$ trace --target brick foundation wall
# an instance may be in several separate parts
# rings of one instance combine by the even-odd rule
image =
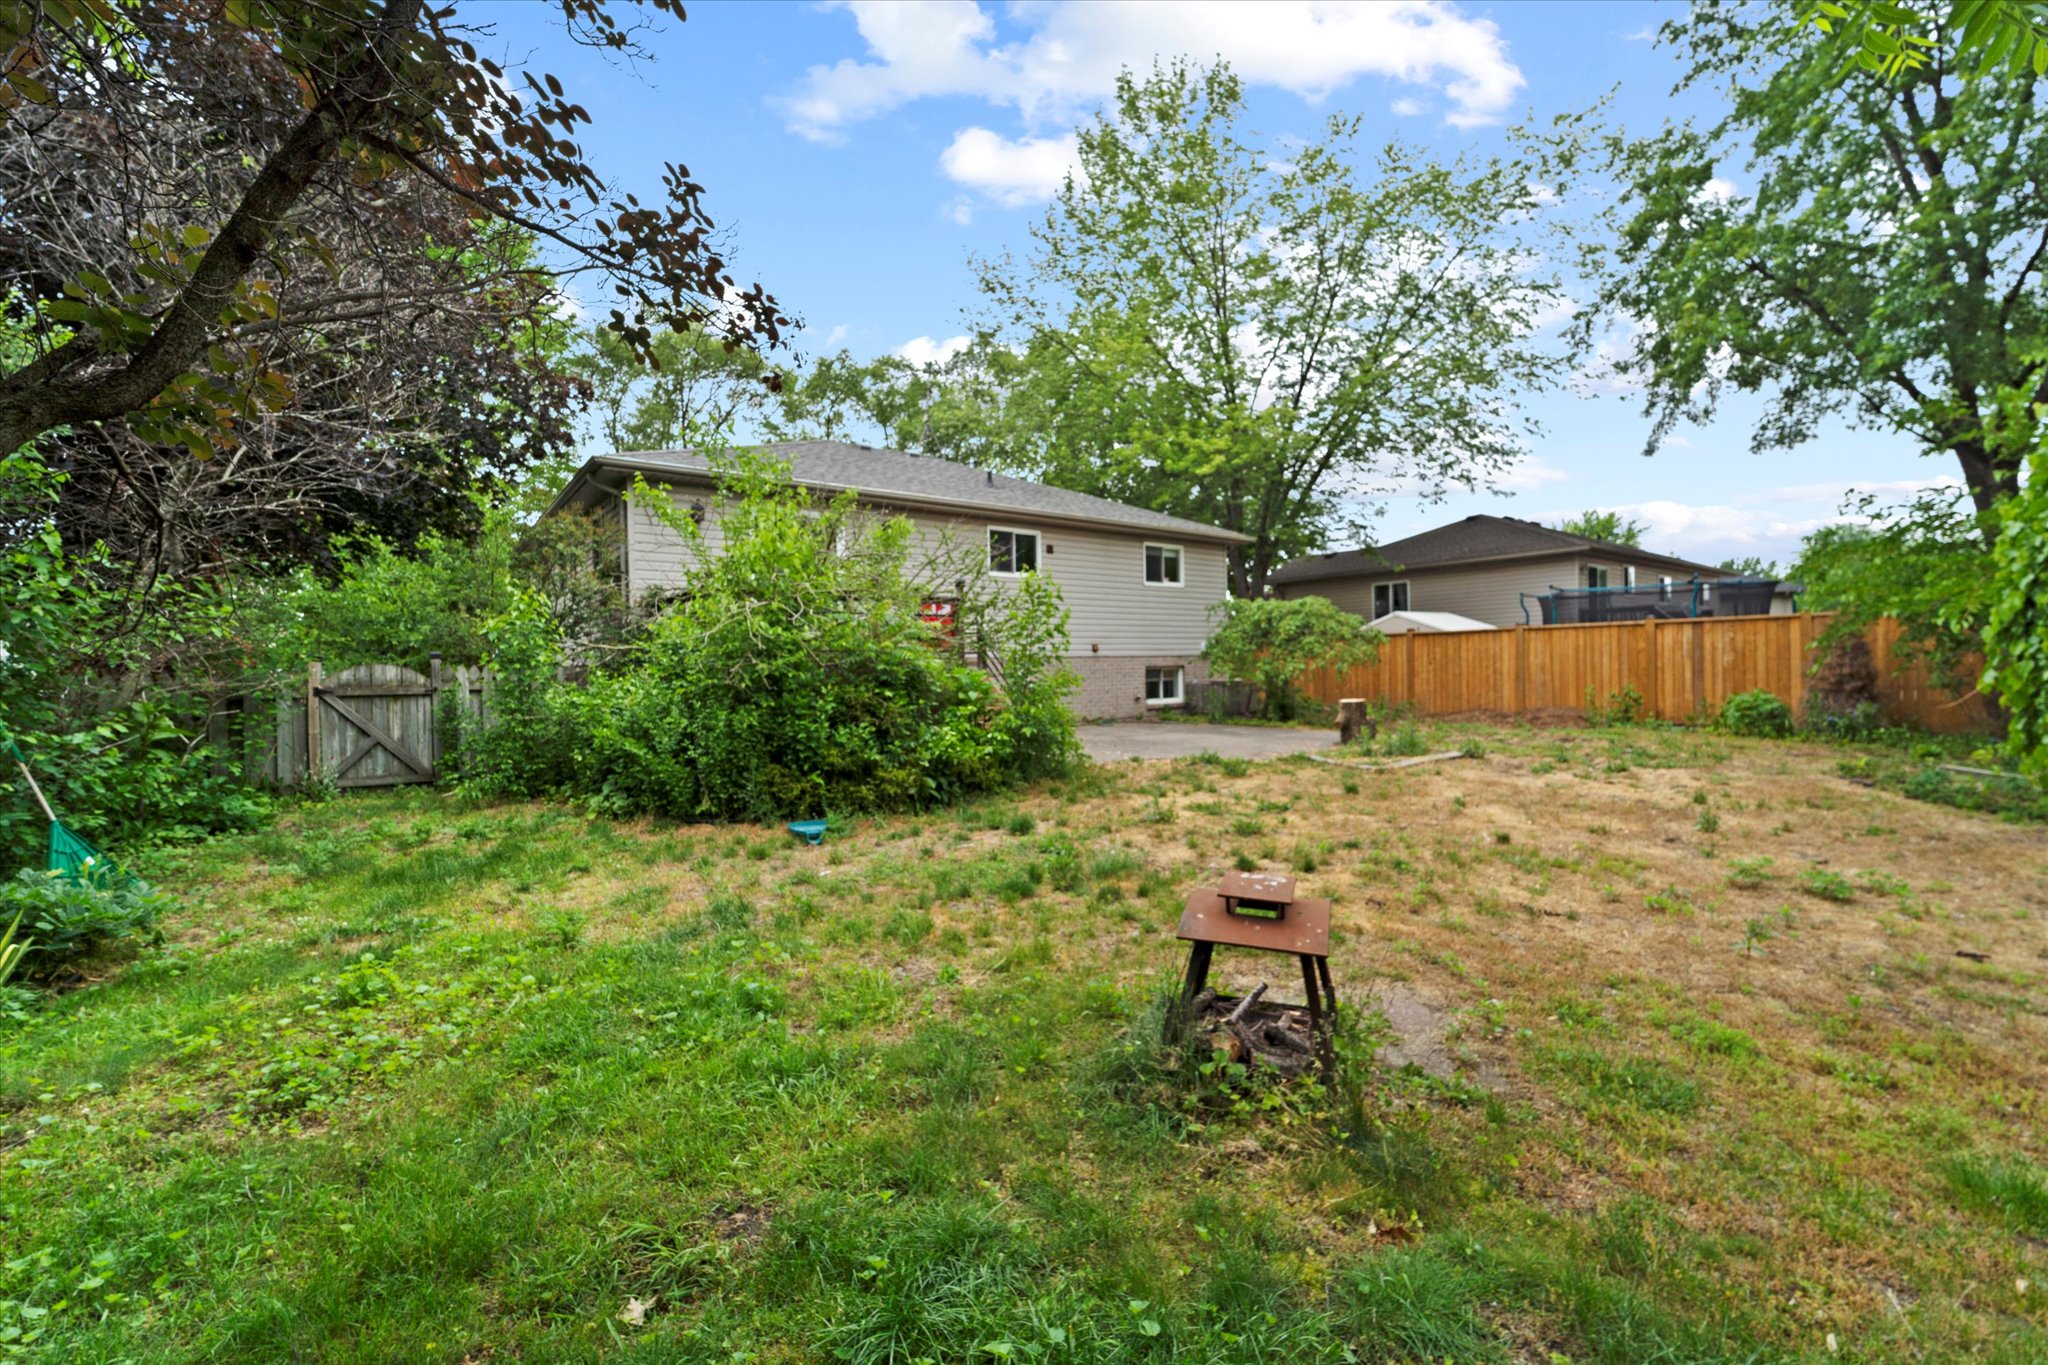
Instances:
[[[1207,680],[1207,664],[1197,656],[1108,656],[1094,654],[1071,656],[1068,661],[1083,680],[1081,688],[1069,697],[1069,706],[1083,719],[1138,718],[1162,708],[1148,707],[1144,701],[1144,675],[1146,667],[1179,666],[1185,669],[1183,685]]]

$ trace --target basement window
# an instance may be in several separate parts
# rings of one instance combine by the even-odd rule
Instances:
[[[1145,670],[1145,700],[1147,705],[1172,705],[1182,703],[1184,670],[1181,666],[1148,666]]]

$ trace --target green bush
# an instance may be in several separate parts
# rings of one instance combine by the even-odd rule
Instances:
[[[1302,674],[1321,668],[1341,669],[1374,662],[1383,637],[1357,616],[1318,596],[1293,599],[1261,598],[1228,600],[1215,608],[1221,619],[1202,655],[1220,675],[1257,684],[1263,696],[1262,712],[1268,719],[1295,720],[1303,705],[1296,689]]]
[[[0,457],[0,734],[11,735],[65,821],[105,846],[149,837],[188,837],[228,828],[248,828],[267,812],[267,801],[242,785],[239,777],[215,770],[220,756],[206,743],[209,713],[226,677],[239,677],[243,666],[235,639],[238,604],[229,591],[162,583],[141,603],[128,570],[100,551],[67,549],[53,521],[61,480],[24,454]],[[24,865],[40,865],[47,822],[31,801],[11,763],[0,767],[9,797],[0,800],[0,875]],[[238,753],[225,756],[224,770],[239,771]]]
[[[1732,695],[1723,703],[1713,723],[1713,728],[1721,733],[1739,736],[1770,738],[1788,737],[1794,730],[1793,710],[1786,702],[1767,690],[1757,689]]]
[[[765,819],[929,805],[1063,771],[1079,753],[1073,720],[1062,699],[1078,682],[1065,664],[1066,613],[1052,584],[1034,575],[962,607],[960,630],[990,667],[972,668],[922,618],[928,566],[912,564],[913,528],[902,519],[871,522],[846,495],[822,508],[777,465],[744,460],[722,473],[721,546],[710,554],[701,529],[651,489],[640,492],[695,549],[683,591],[627,662],[576,687],[556,680],[561,644],[546,603],[525,592],[490,630],[494,715],[489,729],[465,742],[465,778],[477,790],[518,795],[561,791],[612,815],[648,813],[679,818]]]
[[[81,963],[115,957],[155,938],[157,920],[170,901],[147,884],[103,865],[73,876],[28,869],[0,885],[0,924],[16,924],[16,943],[27,945],[17,968],[22,980],[44,984]]]

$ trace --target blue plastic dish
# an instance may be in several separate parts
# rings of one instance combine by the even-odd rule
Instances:
[[[800,836],[809,844],[814,846],[821,844],[829,822],[825,820],[790,821],[787,827],[792,832]]]

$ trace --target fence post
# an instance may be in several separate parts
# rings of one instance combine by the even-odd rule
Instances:
[[[430,738],[428,758],[437,782],[440,778],[442,765],[441,705],[440,701],[443,684],[443,659],[440,651],[431,651],[429,657],[429,685],[430,689],[427,721]]]
[[[1510,714],[1519,714],[1527,710],[1529,646],[1529,627],[1525,624],[1516,624],[1511,628],[1514,635],[1514,647],[1512,704],[1504,709]]]
[[[1643,672],[1644,682],[1643,686],[1648,706],[1648,715],[1660,719],[1669,720],[1674,718],[1665,714],[1662,699],[1659,672],[1658,648],[1656,636],[1657,619],[1653,614],[1643,618],[1646,658]]]
[[[306,779],[309,784],[318,782],[321,769],[321,729],[319,692],[323,679],[322,661],[314,660],[308,665],[308,680],[306,694]]]

